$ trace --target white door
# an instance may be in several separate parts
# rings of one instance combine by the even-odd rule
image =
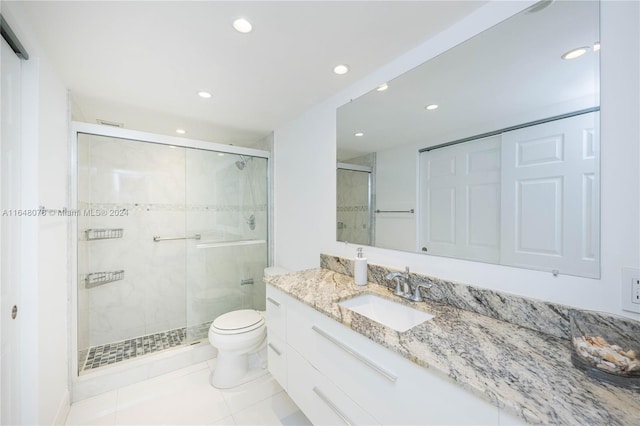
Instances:
[[[501,263],[509,265],[542,268],[561,273],[599,277],[599,181],[597,153],[599,149],[598,113],[594,112],[504,133],[502,147],[503,167],[502,256]]]
[[[420,238],[420,247],[425,253],[498,263],[500,254],[500,170],[501,166],[500,135],[423,152],[420,157],[420,191],[421,197]]]
[[[1,220],[0,227],[0,273],[1,277],[0,302],[0,424],[20,424],[20,379],[19,374],[20,359],[19,332],[20,314],[18,305],[20,282],[21,224],[18,209],[22,207],[21,200],[21,61],[2,38],[1,63],[1,116],[0,120],[2,140],[0,145],[0,184],[1,188],[0,205]],[[12,320],[14,306],[19,310]]]

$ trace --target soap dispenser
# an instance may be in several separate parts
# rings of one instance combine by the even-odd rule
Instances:
[[[357,252],[357,257],[354,261],[354,280],[356,285],[367,285],[367,259],[363,257],[363,249],[358,247]]]

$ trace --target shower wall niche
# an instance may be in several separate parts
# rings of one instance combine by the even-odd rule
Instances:
[[[262,276],[268,260],[267,227],[267,158],[152,143],[88,134],[79,134],[77,148],[78,170],[77,230],[78,242],[77,314],[78,368],[82,372],[171,347],[185,345],[206,338],[209,325],[217,315],[242,308],[264,310],[265,290]]]

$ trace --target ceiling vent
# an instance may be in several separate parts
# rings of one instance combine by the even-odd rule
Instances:
[[[123,128],[124,126],[124,124],[122,123],[114,122],[101,119],[96,119],[97,123],[103,125],[107,125],[107,126]]]

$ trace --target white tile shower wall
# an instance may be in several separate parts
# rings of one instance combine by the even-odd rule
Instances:
[[[79,302],[89,301],[79,307],[79,323],[85,322],[91,326],[80,325],[79,348],[104,344],[170,329],[209,322],[218,315],[231,309],[252,308],[265,309],[256,294],[263,294],[262,270],[266,264],[266,244],[225,248],[197,248],[205,243],[253,239],[266,240],[266,166],[261,159],[250,160],[242,171],[234,163],[240,157],[232,155],[221,156],[214,152],[178,149],[160,145],[101,138],[79,143],[79,158],[87,158],[92,167],[81,167],[80,178],[89,181],[89,185],[81,184],[79,192],[80,207],[91,210],[124,210],[125,216],[80,216],[79,221],[79,278],[90,272],[125,270],[125,279],[87,290],[80,281]],[[83,231],[90,228],[124,228],[123,238],[83,242]],[[154,236],[191,236],[201,234],[201,240],[152,241]],[[252,231],[246,222],[251,214],[255,216],[256,226]],[[241,280],[252,278],[255,284],[240,286]]]
[[[87,167],[80,167],[80,182],[84,178],[88,183],[79,185],[79,208],[95,213],[100,209],[111,210],[123,209],[124,216],[79,216],[79,251],[86,254],[83,263],[79,257],[79,302],[88,301],[85,305],[80,304],[79,319],[89,320],[89,342],[80,341],[80,348],[108,343],[185,325],[185,247],[182,241],[154,242],[153,236],[179,236],[185,233],[184,208],[184,150],[156,145],[98,137],[86,137],[79,140],[79,158],[87,158]],[[86,273],[124,270],[124,280],[114,282],[85,290],[83,279]],[[122,238],[86,241],[83,231],[94,228],[120,228],[124,229]],[[80,313],[87,310],[89,315]]]

